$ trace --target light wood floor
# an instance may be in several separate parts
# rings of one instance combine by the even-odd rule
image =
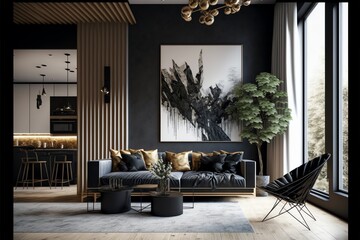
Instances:
[[[348,239],[348,223],[310,204],[306,204],[317,220],[317,222],[307,217],[306,220],[310,226],[311,230],[308,230],[288,214],[286,214],[271,220],[263,222],[261,221],[273,205],[275,198],[268,196],[266,197],[231,197],[231,201],[235,199],[239,202],[244,213],[254,228],[255,233],[186,233],[186,228],[183,233],[14,233],[14,239],[19,240],[36,240],[40,239],[45,240],[51,239],[78,240],[87,240],[94,239],[109,240],[113,239],[128,240],[235,240],[239,239],[266,240],[288,240],[286,239],[299,240],[303,239],[312,240],[343,240]],[[69,187],[59,188],[54,189],[44,188],[14,189],[14,202],[58,202],[79,201],[80,197],[76,196],[76,185]],[[202,202],[207,198],[201,198]]]

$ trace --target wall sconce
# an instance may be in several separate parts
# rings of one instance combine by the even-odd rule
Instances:
[[[104,102],[106,103],[110,103],[110,66],[105,66],[104,69],[104,84],[102,88],[101,87],[101,91],[104,95]]]

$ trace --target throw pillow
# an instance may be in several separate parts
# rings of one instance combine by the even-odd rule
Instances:
[[[218,172],[222,172],[223,170],[223,166],[226,155],[227,154],[221,154],[217,155],[209,156],[202,155],[201,160],[199,171],[207,171]]]
[[[143,160],[144,158],[142,151],[145,149],[130,149],[128,150],[132,153],[130,154],[135,154],[135,153],[139,154],[142,158]]]
[[[220,154],[227,154],[231,155],[238,154],[240,155],[240,160],[242,160],[244,153],[244,151],[229,152],[222,150],[220,150]]]
[[[123,149],[119,151],[121,152],[119,153],[124,154],[131,154],[130,150],[127,150]]]
[[[137,153],[133,154],[122,154],[122,158],[124,162],[125,162],[128,169],[128,171],[136,171],[147,170],[145,164],[145,163],[141,155]]]
[[[142,155],[143,155],[146,166],[146,167],[149,171],[158,160],[159,158],[158,153],[158,149],[154,149],[156,150],[141,150]]]
[[[188,151],[177,153],[170,152],[166,151],[166,160],[171,162],[172,164],[172,170],[175,171],[189,171],[191,170],[189,162],[189,154],[193,153],[191,152],[193,151]]]
[[[119,171],[126,171],[128,170],[125,162],[123,161],[122,160],[120,151],[114,149],[110,149],[111,156],[112,162],[112,172]]]
[[[192,152],[191,163],[191,170],[196,171],[199,169],[201,161],[199,160],[201,160],[201,156],[212,156],[215,154],[211,153],[207,153],[196,151],[198,152]]]
[[[225,167],[224,171],[228,170],[229,170],[230,167],[232,169],[230,172],[234,172],[232,167],[239,163],[243,158],[244,151],[229,152],[224,150],[219,150],[221,151],[214,151],[213,153],[216,155],[222,154],[226,154],[225,162],[226,164],[222,167]],[[226,171],[228,172],[230,171]]]
[[[123,149],[119,151],[121,152],[119,153],[124,154],[132,154],[137,153],[141,155],[143,158],[143,155],[141,151],[145,149]]]
[[[223,172],[232,173],[237,173],[239,169],[239,165],[241,160],[241,158],[240,154],[227,154],[225,161],[223,165]]]

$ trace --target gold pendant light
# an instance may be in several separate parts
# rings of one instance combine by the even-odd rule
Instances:
[[[189,23],[192,19],[192,13],[200,12],[199,22],[208,26],[213,24],[215,19],[214,17],[218,15],[221,8],[226,15],[234,14],[240,11],[241,6],[249,6],[252,0],[224,0],[224,4],[219,6],[215,6],[218,4],[218,0],[189,0],[188,5],[183,7],[181,10],[181,14],[183,19]]]

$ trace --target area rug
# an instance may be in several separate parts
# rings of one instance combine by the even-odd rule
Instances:
[[[142,213],[132,210],[125,213],[111,214],[104,214],[99,211],[93,212],[87,212],[87,203],[14,203],[14,233],[21,233],[116,233],[125,232],[174,233],[185,232],[204,233],[223,232],[250,233],[254,232],[252,226],[244,215],[238,202],[196,202],[193,209],[191,203],[184,203],[184,209],[182,215],[170,217],[160,217],[151,215],[150,211],[146,210]],[[97,208],[100,208],[98,204]]]

